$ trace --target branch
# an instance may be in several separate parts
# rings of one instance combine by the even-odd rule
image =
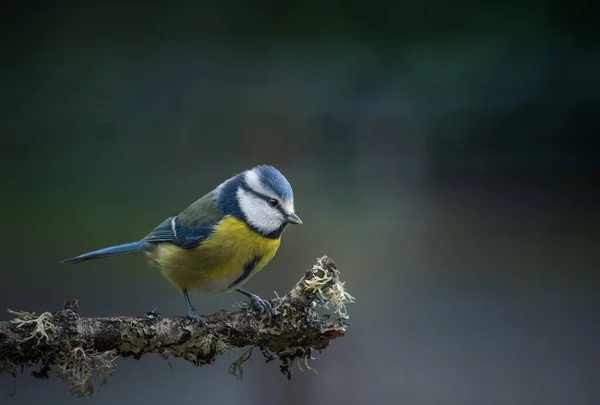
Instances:
[[[78,301],[66,302],[63,310],[53,314],[46,312],[39,316],[26,312],[8,311],[17,316],[13,321],[0,322],[0,373],[7,372],[14,376],[28,366],[38,364],[39,370],[31,373],[36,378],[48,378],[50,369],[55,367],[59,376],[71,383],[71,392],[80,396],[93,393],[92,375],[97,375],[105,383],[107,376],[113,374],[117,357],[133,357],[137,359],[146,354],[155,353],[166,359],[171,356],[183,358],[197,365],[209,364],[215,361],[217,355],[233,351],[237,348],[249,348],[230,368],[230,373],[242,378],[242,364],[250,358],[252,348],[258,347],[268,361],[279,357],[281,371],[290,379],[292,366],[302,361],[307,367],[312,351],[326,348],[331,340],[344,335],[348,325],[345,304],[355,300],[345,290],[335,263],[325,255],[302,278],[287,295],[269,301],[272,307],[273,317],[269,324],[264,316],[260,318],[247,307],[235,312],[222,311],[206,316],[207,327],[200,326],[184,317],[166,317],[154,312],[147,313],[145,317],[131,317],[85,318],[78,316]]]

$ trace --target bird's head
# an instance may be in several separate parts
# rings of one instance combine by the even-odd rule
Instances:
[[[279,237],[288,224],[303,224],[294,211],[294,200],[292,188],[286,178],[273,166],[261,165],[241,173],[226,182],[216,190],[220,195],[219,199],[226,212],[240,217],[253,229],[265,236],[274,237]]]

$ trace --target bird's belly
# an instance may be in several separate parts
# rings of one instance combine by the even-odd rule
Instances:
[[[160,268],[163,275],[170,281],[179,288],[204,294],[218,294],[241,286],[266,265],[274,256],[279,246],[280,240],[266,238],[249,229],[243,222],[232,217],[226,217],[216,228],[212,235],[198,247],[191,249],[183,249],[171,243],[160,243],[150,255],[151,260]]]

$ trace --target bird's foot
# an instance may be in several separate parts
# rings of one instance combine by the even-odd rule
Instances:
[[[257,311],[259,316],[266,315],[268,324],[272,321],[272,307],[269,301],[261,299],[258,295],[250,294],[249,297],[251,301],[250,305],[253,309]]]
[[[200,315],[192,308],[188,308],[187,312],[186,317],[196,322],[202,326],[207,326],[207,324],[204,318]]]

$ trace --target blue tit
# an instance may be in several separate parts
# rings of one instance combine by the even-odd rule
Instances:
[[[262,315],[265,311],[270,318],[270,305],[259,297],[241,289],[242,285],[266,266],[279,249],[281,235],[289,224],[303,224],[295,212],[293,192],[288,180],[274,167],[262,165],[238,174],[227,180],[192,204],[178,215],[167,218],[144,238],[138,241],[109,247],[80,255],[63,261],[67,263],[76,263],[88,260],[139,253],[145,253],[152,264],[156,265],[167,279],[182,291],[187,305],[187,316],[203,324],[205,320],[194,310],[187,291],[208,295],[236,291],[250,298],[252,306]]]

